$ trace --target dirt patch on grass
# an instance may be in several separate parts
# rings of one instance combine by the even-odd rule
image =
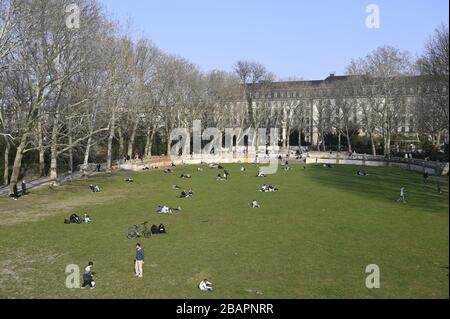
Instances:
[[[45,270],[56,262],[62,255],[50,251],[33,249],[33,250],[20,249],[16,250],[9,249],[5,251],[1,251],[0,258],[0,298],[21,298],[24,296],[32,297],[34,293],[39,293],[38,289],[42,289],[43,282],[38,283],[40,277],[45,274]]]
[[[109,203],[113,201],[123,199],[128,194],[122,190],[110,189],[106,192],[92,194],[87,187],[87,182],[78,181],[63,186],[55,187],[51,186],[37,190],[26,196],[16,201],[10,198],[0,198],[0,226],[7,226],[40,221],[48,217],[55,216],[63,213],[67,215],[70,212],[81,206],[92,206],[105,203]]]

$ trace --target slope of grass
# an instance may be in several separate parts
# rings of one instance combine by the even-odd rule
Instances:
[[[342,166],[327,169],[320,166],[309,166],[305,171],[299,165],[289,172],[281,171],[264,179],[256,178],[256,168],[248,164],[246,173],[241,173],[238,165],[226,165],[231,174],[228,181],[214,181],[218,170],[206,169],[198,173],[195,167],[177,167],[172,175],[161,172],[139,173],[121,173],[99,176],[87,181],[78,181],[56,189],[42,189],[16,202],[6,198],[0,198],[0,256],[0,298],[448,298],[449,229],[448,224],[448,178],[439,178],[444,185],[444,194],[437,194],[436,178],[432,177],[429,185],[423,185],[420,174],[402,170],[385,168],[364,168],[370,175],[366,177],[354,176],[358,167]],[[144,221],[166,225],[168,234],[140,240],[145,250],[144,279],[133,278],[134,241],[125,238],[127,227]],[[94,261],[98,288],[94,290],[67,289],[65,268],[68,263],[83,266],[90,260]],[[381,269],[381,289],[365,288],[365,267],[376,263]],[[75,211],[80,215],[87,210],[96,222],[84,225],[64,225],[62,221]],[[182,212],[169,215],[158,215],[154,209],[160,204],[182,207]],[[205,277],[215,284],[216,291],[208,294],[198,291],[196,284]],[[174,184],[193,189],[196,196],[186,199],[176,198],[179,192],[171,189]],[[278,193],[261,193],[257,190],[264,182],[281,188]],[[407,187],[407,204],[395,203],[401,186]],[[103,193],[95,194],[88,191],[88,183],[100,183]],[[249,202],[255,198],[261,205],[261,209],[250,209]],[[180,173],[191,173],[193,178],[185,181],[179,178]],[[123,178],[133,176],[135,183],[124,183]]]

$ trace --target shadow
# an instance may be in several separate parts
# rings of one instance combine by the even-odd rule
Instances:
[[[333,168],[326,168],[319,165],[314,165],[309,168],[305,177],[318,183],[325,187],[335,188],[358,194],[364,197],[373,199],[374,198],[389,202],[394,202],[399,198],[400,188],[404,187],[406,191],[406,205],[411,205],[433,213],[448,213],[448,178],[432,176],[428,184],[424,184],[422,174],[393,167],[385,168],[354,166],[349,165],[341,166],[333,165]],[[357,176],[356,173],[359,169],[368,173],[368,176]],[[437,184],[438,180],[441,184],[443,193],[439,194],[437,190]]]

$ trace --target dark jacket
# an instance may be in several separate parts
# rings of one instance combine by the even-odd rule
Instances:
[[[136,252],[136,258],[134,258],[138,261],[144,261],[144,251],[141,247],[141,249],[137,249]]]

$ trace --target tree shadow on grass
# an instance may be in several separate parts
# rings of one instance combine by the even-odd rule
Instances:
[[[422,174],[415,172],[394,168],[383,168],[352,166],[333,166],[331,169],[316,165],[308,170],[306,177],[326,187],[345,190],[352,193],[359,194],[365,198],[376,199],[389,202],[395,202],[399,197],[401,187],[405,187],[406,193],[406,205],[411,205],[429,212],[438,213],[444,213],[448,214],[448,178],[431,176],[428,184],[423,183]],[[370,175],[366,176],[357,176],[356,173],[359,169],[365,171]],[[443,193],[439,194],[437,190],[437,184],[438,180],[442,184]]]

